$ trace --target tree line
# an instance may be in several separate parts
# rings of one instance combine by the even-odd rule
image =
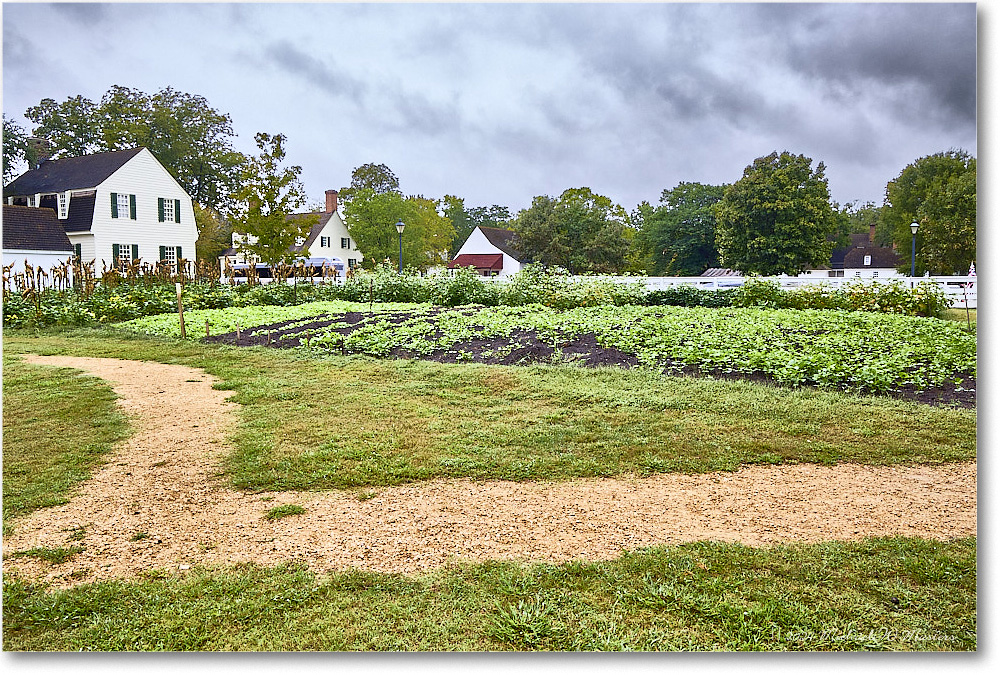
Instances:
[[[734,183],[718,185],[684,182],[663,190],[656,206],[644,201],[631,212],[587,187],[569,188],[556,197],[540,194],[515,215],[503,205],[466,206],[464,198],[450,194],[440,198],[403,194],[399,180],[386,164],[367,163],[354,169],[350,184],[340,191],[345,222],[368,267],[397,257],[399,240],[393,225],[400,219],[407,225],[402,241],[404,265],[421,271],[447,264],[477,225],[514,230],[522,259],[579,273],[623,273],[694,276],[712,267],[727,267],[754,275],[793,274],[828,263],[833,249],[848,244],[850,234],[876,230],[876,243],[910,249],[910,222],[917,222],[917,274],[965,274],[976,255],[976,159],[963,150],[954,149],[916,159],[887,184],[883,204],[839,205],[831,200],[823,162],[784,151],[755,159]],[[96,103],[78,95],[59,102],[47,98],[24,113],[36,126],[29,132],[3,118],[3,181],[9,183],[19,165],[37,163],[40,146],[57,158],[146,146],[194,199],[199,231],[198,257],[212,260],[230,245],[232,231],[247,235],[242,248],[270,263],[290,260],[290,246],[309,233],[316,217],[287,218],[307,205],[300,166],[287,164],[284,134],[256,133],[257,156],[236,152],[231,117],[212,108],[204,98],[167,88],[152,94],[115,85]]]

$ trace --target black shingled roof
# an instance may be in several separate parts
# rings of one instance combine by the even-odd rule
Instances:
[[[139,148],[45,161],[37,168],[22,175],[4,189],[4,196],[18,196],[80,189],[95,188],[140,152],[143,148]]]
[[[516,250],[516,233],[512,231],[504,229],[479,226],[479,228],[491,244],[520,262],[522,254]]]
[[[2,244],[4,250],[22,250],[72,252],[73,248],[53,209],[21,206],[3,205]]]

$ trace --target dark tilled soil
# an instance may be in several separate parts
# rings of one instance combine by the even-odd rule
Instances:
[[[636,356],[620,350],[598,345],[595,334],[566,335],[557,349],[542,341],[534,330],[520,330],[507,337],[476,338],[455,344],[452,348],[421,355],[398,347],[388,354],[388,358],[421,359],[445,363],[480,363],[496,365],[573,364],[588,367],[608,366],[630,368],[640,364]],[[256,327],[250,330],[220,334],[206,338],[207,342],[244,346],[261,346],[275,348],[292,348],[301,346],[310,334],[331,332],[330,325],[337,323],[348,324],[331,331],[346,336],[360,328],[372,316],[357,312],[322,317],[306,323],[296,320]],[[971,377],[955,375],[962,378],[960,384],[919,390],[909,385],[891,393],[892,397],[934,405],[974,408],[976,404],[976,379]],[[763,372],[729,372],[676,363],[663,363],[664,369],[676,375],[732,380],[744,380],[778,385],[774,378]],[[415,316],[410,312],[386,312],[377,314],[377,319],[397,324]]]

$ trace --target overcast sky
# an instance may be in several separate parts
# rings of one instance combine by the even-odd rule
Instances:
[[[214,108],[231,116],[241,152],[255,152],[255,132],[285,133],[289,162],[303,166],[302,178],[311,201],[321,201],[324,189],[348,185],[352,169],[367,162],[388,164],[407,194],[464,196],[467,206],[502,204],[516,212],[541,193],[556,196],[566,188],[586,186],[631,210],[641,201],[657,202],[663,189],[684,181],[733,183],[756,157],[785,150],[825,162],[833,199],[882,202],[886,183],[917,157],[959,147],[976,155],[976,6],[972,4],[536,4],[532,5],[326,4],[3,4],[3,112],[31,131],[23,111],[43,99],[81,95],[96,101],[116,83],[151,93],[168,86],[205,97]]]

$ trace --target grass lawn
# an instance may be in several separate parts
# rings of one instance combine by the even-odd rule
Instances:
[[[795,462],[932,463],[974,459],[976,451],[976,411],[935,407],[878,397],[863,397],[810,389],[789,389],[752,383],[669,377],[644,370],[590,369],[551,366],[511,367],[331,356],[315,357],[300,352],[209,346],[163,338],[120,338],[106,332],[81,330],[37,336],[6,335],[5,354],[27,351],[150,360],[201,367],[222,380],[218,387],[233,391],[242,418],[224,467],[234,487],[258,490],[301,490],[381,486],[439,477],[523,480],[738,469],[743,464]]]
[[[700,543],[630,552],[611,562],[525,565],[497,562],[446,569],[418,577],[355,572],[319,577],[295,565],[272,568],[242,566],[220,570],[195,570],[186,578],[151,577],[141,582],[106,582],[53,593],[18,580],[5,579],[3,632],[5,650],[848,650],[976,650],[976,546],[974,538],[943,543],[911,539],[873,539],[854,543],[829,543],[756,549],[733,544]]]
[[[74,371],[33,366],[14,358],[5,350],[3,360],[3,528],[7,533],[10,519],[38,508],[65,503],[72,486],[88,477],[89,471],[112,446],[128,435],[128,424],[115,405],[115,395],[110,386],[96,378],[81,375]]]
[[[673,471],[694,472],[738,468],[741,464],[793,462],[930,463],[975,459],[976,411],[803,389],[660,376],[646,371],[592,370],[563,366],[525,368],[312,356],[294,352],[207,346],[179,340],[123,337],[107,329],[4,335],[4,526],[34,508],[61,501],[111,443],[128,433],[106,384],[67,370],[29,366],[13,357],[22,352],[149,360],[205,368],[242,405],[226,469],[233,486],[251,489],[319,489],[385,485],[440,476],[527,480]],[[891,538],[758,548],[708,542],[630,552],[610,562],[523,565],[496,562],[443,569],[415,577],[354,572],[321,577],[298,566],[195,569],[185,577],[150,569],[142,582],[102,582],[59,592],[4,575],[4,649],[15,650],[976,650],[976,539],[943,542]],[[26,553],[49,560],[66,551],[45,549]]]

